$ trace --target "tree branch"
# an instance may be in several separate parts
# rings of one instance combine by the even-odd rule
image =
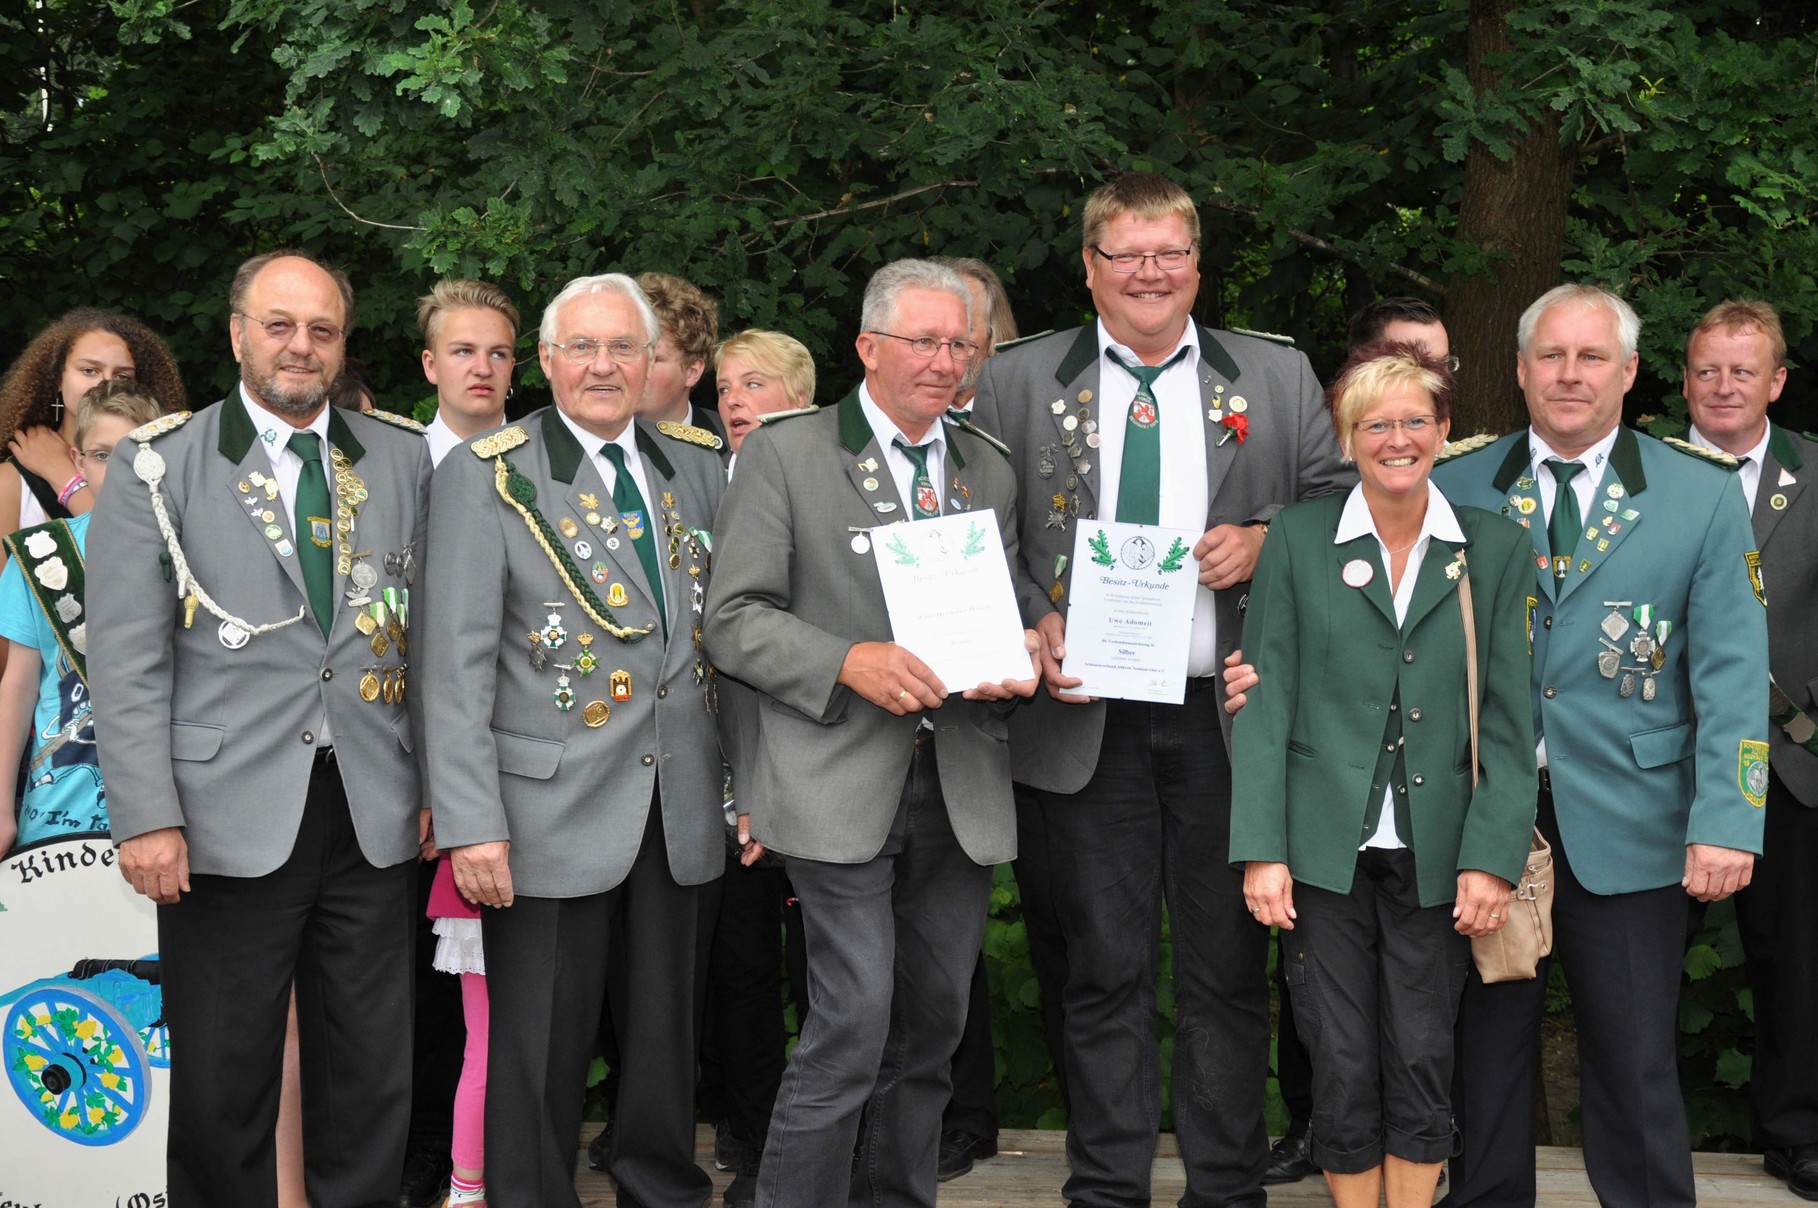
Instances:
[[[805,215],[793,216],[771,221],[769,225],[773,227],[837,216],[841,216],[888,205],[924,193],[951,187],[974,187],[979,183],[975,180],[954,179],[934,183],[902,191],[887,197],[872,200],[849,206],[843,205]]]
[[[1361,259],[1310,233],[1288,227],[1285,232],[1302,245],[1333,257],[1368,268]],[[1443,299],[1446,293],[1444,286],[1413,269],[1391,262],[1386,268],[1392,273]],[[1227,212],[1254,218],[1261,216],[1259,211],[1214,197],[1206,203]]]
[[[325,165],[318,153],[310,152],[316,162],[325,187],[332,200],[352,219],[363,224],[385,229],[419,232],[429,229],[421,226],[394,224],[367,219],[357,214],[341,200],[328,178]]]

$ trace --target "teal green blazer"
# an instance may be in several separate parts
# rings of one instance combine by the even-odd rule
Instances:
[[[1350,890],[1372,798],[1372,779],[1397,690],[1402,708],[1410,833],[1400,836],[1413,852],[1420,903],[1431,907],[1455,901],[1457,872],[1476,868],[1515,882],[1528,852],[1536,801],[1535,743],[1530,712],[1526,598],[1534,577],[1529,535],[1516,524],[1478,509],[1455,507],[1465,543],[1432,540],[1421,566],[1404,625],[1396,626],[1388,578],[1374,537],[1333,543],[1347,496],[1341,493],[1297,503],[1276,515],[1258,563],[1246,616],[1244,650],[1261,678],[1234,722],[1231,860],[1285,862],[1295,880],[1342,894]],[[1463,626],[1455,579],[1446,573],[1462,549],[1472,588],[1479,668],[1481,777],[1472,787]],[[1359,558],[1375,571],[1362,589],[1346,585],[1341,570]]]

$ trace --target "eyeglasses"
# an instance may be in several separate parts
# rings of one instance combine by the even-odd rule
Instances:
[[[345,334],[343,330],[331,324],[319,322],[302,325],[288,319],[259,320],[243,312],[235,312],[239,317],[263,329],[267,337],[276,343],[288,343],[300,326],[304,327],[312,344],[326,346],[340,342]]]
[[[1413,437],[1419,435],[1438,423],[1438,418],[1433,415],[1407,417],[1399,420],[1380,419],[1360,421],[1352,425],[1355,432],[1374,437],[1383,437],[1398,429]]]
[[[964,364],[970,362],[979,352],[979,346],[965,339],[941,339],[929,336],[917,337],[906,337],[872,329],[868,334],[901,340],[908,344],[915,354],[923,358],[933,358],[944,345],[955,363]]]
[[[602,350],[614,361],[623,364],[631,363],[646,356],[651,345],[623,338],[609,339],[598,339],[587,337],[578,337],[565,343],[550,341],[549,346],[558,349],[568,361],[578,364],[591,363]]]
[[[1193,255],[1193,248],[1172,249],[1151,253],[1122,252],[1118,253],[1107,253],[1097,245],[1090,245],[1093,252],[1108,263],[1113,271],[1125,274],[1137,273],[1143,266],[1145,261],[1153,260],[1157,268],[1165,272],[1177,271],[1187,266]]]

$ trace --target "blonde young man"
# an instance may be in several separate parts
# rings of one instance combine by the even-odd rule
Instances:
[[[503,424],[515,361],[519,312],[504,291],[492,284],[466,279],[444,279],[418,302],[418,322],[425,344],[421,357],[425,377],[437,390],[437,412],[427,431],[432,457],[437,464],[459,443]]]

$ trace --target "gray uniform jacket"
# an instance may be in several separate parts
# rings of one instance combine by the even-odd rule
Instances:
[[[605,892],[623,881],[639,851],[655,789],[659,789],[670,872],[682,886],[709,882],[723,872],[722,767],[709,693],[704,655],[694,641],[693,589],[709,579],[712,518],[725,486],[719,457],[638,420],[636,440],[652,495],[644,518],[657,542],[668,623],[666,641],[639,554],[600,474],[553,407],[450,451],[434,477],[430,539],[444,544],[429,572],[429,590],[443,603],[431,612],[425,681],[435,833],[443,848],[507,839],[514,891],[533,897],[566,898]],[[568,561],[572,575],[623,628],[656,628],[636,641],[622,642],[591,620],[563,581],[545,545]],[[527,519],[500,494],[500,457],[519,473],[515,495],[547,522],[540,542]],[[532,668],[529,633],[546,629],[553,611],[566,635],[558,646],[544,642],[544,668]],[[562,710],[555,699],[565,673],[573,704]],[[628,675],[628,695],[615,700],[613,676]],[[588,648],[599,666],[585,675],[577,663]],[[671,566],[669,527],[684,531]],[[623,585],[626,603],[611,607],[612,588]]]
[[[301,820],[321,721],[326,714],[361,851],[375,867],[415,859],[420,792],[412,719],[421,696],[407,674],[405,702],[361,699],[362,676],[410,661],[393,641],[381,658],[355,623],[364,610],[346,603],[349,578],[336,573],[332,626],[326,639],[313,615],[229,649],[220,637],[222,622],[202,609],[187,628],[147,485],[132,469],[138,445],[123,440],[98,503],[88,537],[89,666],[94,689],[96,730],[115,842],[160,828],[184,827],[192,872],[247,877],[268,874],[289,858]],[[252,478],[269,477],[270,461],[241,402],[232,395],[150,441],[146,447],[165,461],[161,497],[195,579],[224,611],[256,625],[295,617],[308,601],[290,516]],[[330,409],[327,435],[366,489],[350,539],[378,580],[372,598],[407,586],[401,572],[405,548],[424,566],[431,459],[423,437],[352,412]]]
[[[888,836],[906,778],[921,717],[933,721],[943,795],[956,836],[970,859],[984,865],[1014,857],[1015,830],[1003,707],[950,695],[938,710],[899,717],[864,700],[836,681],[849,648],[862,641],[891,641],[892,632],[872,552],[853,548],[854,533],[907,514],[855,392],[837,406],[782,419],[747,435],[721,514],[721,547],[707,609],[706,642],[716,665],[756,690],[760,741],[731,744],[741,808],[751,803],[753,837],[784,854],[835,863],[861,863],[876,856]],[[1017,546],[1013,474],[1002,453],[974,433],[946,421],[947,465],[941,496],[965,509],[995,508],[1004,545],[1014,568]],[[882,514],[873,505],[894,502],[894,511]]]
[[[1115,500],[1101,500],[1097,450],[1084,447],[1082,418],[1120,424],[1130,399],[1101,397],[1096,326],[1087,326],[1021,344],[986,362],[973,411],[978,424],[1012,447],[1020,490],[1021,563],[1012,567],[1025,620],[1031,627],[1050,611],[1065,613],[1072,566],[1056,574],[1057,559],[1072,556],[1075,524],[1115,509]],[[1266,521],[1283,505],[1350,487],[1356,474],[1344,466],[1318,382],[1304,354],[1270,340],[1203,328],[1198,330],[1209,506],[1204,529]],[[1012,713],[1011,742],[1015,780],[1048,791],[1071,794],[1084,787],[1096,767],[1104,728],[1105,704],[1061,704],[1040,689],[1033,702]],[[1248,583],[1216,593],[1217,654],[1220,661],[1239,645]],[[1225,418],[1242,397],[1248,426],[1243,442],[1226,438]],[[1063,527],[1050,524],[1055,494],[1078,501],[1077,517],[1069,515]],[[1083,453],[1074,460],[1061,451],[1070,435]],[[1227,747],[1232,719],[1219,713]],[[1069,417],[1082,424],[1071,431],[1064,426]],[[1065,488],[1070,475],[1078,478],[1075,490]],[[1091,467],[1078,474],[1080,460]]]
[[[1761,554],[1767,611],[1769,662],[1775,680],[1805,714],[1818,719],[1818,620],[1814,620],[1814,607],[1818,602],[1818,495],[1806,489],[1805,479],[1818,471],[1818,442],[1773,425],[1752,516],[1753,533]],[[1798,745],[1776,724],[1770,727],[1771,766],[1801,803],[1818,807],[1818,756]]]

